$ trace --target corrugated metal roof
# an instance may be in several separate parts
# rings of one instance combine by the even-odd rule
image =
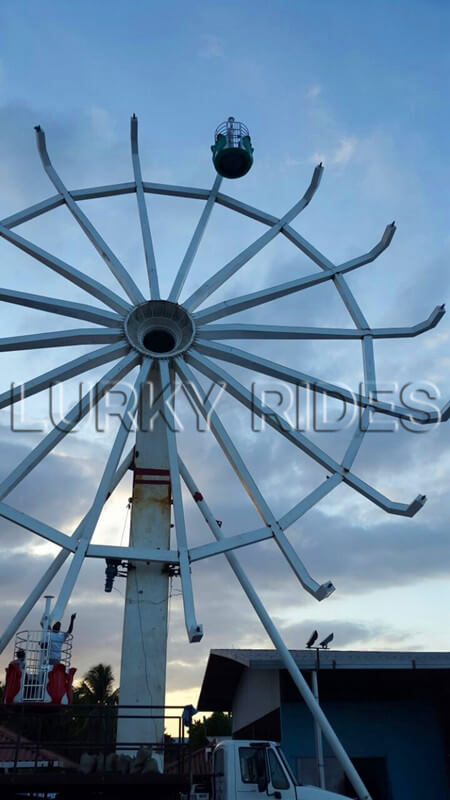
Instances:
[[[200,711],[231,710],[234,695],[244,670],[249,668],[259,670],[284,670],[284,665],[276,649],[213,649],[210,653],[202,684],[197,707]],[[331,677],[341,672],[343,678],[348,671],[357,670],[362,675],[366,671],[381,671],[388,681],[390,671],[400,679],[399,671],[411,674],[418,670],[424,678],[432,670],[439,671],[441,677],[450,670],[450,653],[446,652],[351,651],[319,649],[320,671],[325,672]],[[316,653],[314,649],[290,650],[298,667],[305,672],[316,669]]]
[[[450,669],[450,652],[440,652],[408,651],[404,652],[392,651],[354,651],[319,649],[320,669]],[[283,669],[284,665],[276,649],[258,650],[254,649],[213,649],[209,654],[235,661],[247,667],[266,669]],[[316,662],[316,653],[314,649],[290,650],[298,666],[302,669],[314,669]]]
[[[37,752],[37,745],[21,735],[19,747],[16,754],[16,748],[17,734],[0,725],[0,766],[3,767],[13,765],[16,760],[21,763],[26,762],[34,765],[37,753],[38,759],[38,764],[45,762],[58,762],[60,766],[76,766],[69,759],[44,748],[40,748]]]

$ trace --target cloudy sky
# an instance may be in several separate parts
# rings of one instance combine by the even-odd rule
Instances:
[[[28,1],[3,7],[0,37],[0,214],[2,218],[54,194],[37,156],[33,125],[43,125],[54,164],[70,189],[132,180],[128,117],[138,114],[142,172],[146,180],[210,188],[215,176],[209,152],[215,126],[231,114],[249,125],[256,153],[252,172],[239,182],[224,181],[222,191],[280,217],[303,195],[316,164],[322,160],[325,170],[320,189],[293,226],[336,264],[370,250],[393,218],[399,227],[390,247],[378,260],[349,275],[348,282],[372,326],[411,325],[425,319],[436,305],[449,300],[448,151],[449,7],[441,0],[366,4],[355,2],[228,2],[225,6],[205,2],[61,3]],[[287,532],[316,580],[332,579],[337,591],[320,605],[301,589],[272,541],[238,553],[291,647],[301,648],[314,627],[324,635],[334,630],[336,648],[449,650],[445,610],[448,606],[450,427],[439,428],[368,433],[354,466],[356,473],[395,500],[408,502],[422,492],[429,502],[413,520],[389,516],[346,486],[338,488]],[[202,644],[187,644],[176,579],[170,605],[168,702],[195,702],[210,648],[270,645],[223,556],[194,565],[193,577],[198,617],[206,629]],[[8,498],[9,503],[70,534],[92,501],[112,436],[96,433],[90,419],[52,453]],[[324,479],[324,471],[272,431],[252,431],[250,414],[223,396],[217,408],[274,512],[279,517]],[[99,661],[111,663],[118,680],[124,581],[109,596],[103,592],[104,563],[86,564],[67,611],[78,611],[73,660],[80,673]],[[181,451],[227,535],[260,526],[256,513],[210,433],[196,433],[194,415],[182,400],[179,407],[185,429],[180,436]],[[383,386],[435,385],[442,405],[450,396],[449,362],[450,318],[444,317],[439,327],[416,339],[376,342],[377,376]],[[3,520],[0,524],[1,629],[5,626],[58,549]],[[308,373],[358,389],[363,367],[358,342],[232,343]],[[163,293],[167,293],[201,212],[202,202],[146,195]],[[121,289],[64,207],[15,230],[121,293]],[[327,283],[233,318],[253,322],[351,328],[351,319],[333,287]],[[134,195],[84,202],[84,208],[144,291],[145,267]],[[266,229],[254,221],[217,206],[188,281],[184,297]],[[317,268],[287,240],[279,237],[214,296],[213,302],[313,272]],[[1,286],[89,303],[90,297],[0,239]],[[2,355],[3,390],[90,350],[85,347]],[[71,320],[2,303],[2,337],[75,327]],[[9,410],[0,411],[1,477],[7,474],[41,438],[43,432],[12,430]],[[129,477],[106,505],[95,535],[97,543],[127,541]],[[48,417],[48,395],[28,399],[14,427],[39,428]],[[314,441],[341,459],[354,430],[350,423],[337,433],[314,433]],[[208,531],[186,497],[189,541],[208,542]],[[62,412],[77,398],[78,382],[73,380],[56,399]],[[256,374],[227,367],[249,387]],[[42,610],[32,612],[26,626],[36,627]],[[2,654],[2,668],[11,658],[12,645]],[[88,382],[103,373],[96,369],[85,376]]]

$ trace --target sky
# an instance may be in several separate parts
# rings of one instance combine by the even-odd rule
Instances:
[[[436,305],[449,301],[448,152],[449,6],[439,0],[365,3],[303,2],[185,2],[33,3],[3,4],[0,38],[0,218],[55,194],[37,155],[33,126],[43,125],[52,160],[70,189],[132,180],[128,117],[137,113],[143,180],[209,188],[215,177],[210,151],[215,127],[231,114],[248,125],[255,150],[253,170],[240,181],[223,181],[222,192],[281,217],[306,190],[317,162],[326,167],[318,192],[292,226],[336,264],[368,251],[379,239],[386,224],[395,219],[398,229],[388,250],[372,263],[349,275],[348,281],[372,327],[412,325],[426,318]],[[450,428],[445,425],[428,429],[368,433],[354,466],[356,473],[395,500],[407,502],[424,493],[429,502],[413,520],[390,516],[343,485],[288,530],[289,538],[317,581],[333,580],[337,592],[320,604],[302,590],[273,542],[260,543],[237,553],[290,647],[301,648],[315,627],[323,637],[333,630],[336,649],[448,650],[448,624]],[[167,702],[194,705],[210,648],[271,646],[222,555],[192,567],[197,613],[206,630],[201,644],[187,644],[177,578],[171,590]],[[8,503],[71,534],[93,498],[113,434],[97,434],[91,419],[57,447],[7,498]],[[324,478],[324,471],[271,430],[252,431],[249,413],[224,395],[217,408],[275,514],[281,516]],[[86,563],[67,610],[77,612],[73,659],[80,675],[96,662],[111,663],[118,682],[124,583],[119,578],[111,595],[103,593],[104,563]],[[181,399],[180,412],[185,423],[179,447],[227,535],[259,527],[257,515],[210,433],[196,433],[193,414]],[[444,317],[439,326],[418,338],[375,342],[377,377],[382,386],[436,386],[442,406],[450,396],[449,362],[450,318]],[[0,626],[3,630],[58,549],[4,520],[0,524]],[[232,342],[230,343],[318,377],[357,389],[363,374],[358,342]],[[168,292],[202,210],[202,201],[146,196],[163,295]],[[224,321],[351,328],[351,319],[333,287],[327,283]],[[121,293],[121,289],[64,207],[22,225],[16,231]],[[83,208],[144,291],[146,273],[134,194],[110,199],[83,201]],[[187,283],[184,298],[267,228],[216,206]],[[313,272],[317,268],[285,238],[278,237],[211,298],[215,302]],[[89,303],[86,294],[0,238],[1,286]],[[1,353],[4,390],[92,349],[68,347],[27,353]],[[1,337],[76,327],[73,320],[2,303]],[[93,541],[117,544],[128,536],[129,476],[106,505]],[[9,409],[0,410],[1,478],[41,439],[39,431],[12,431]],[[353,433],[350,424],[338,432],[313,433],[313,440],[335,457],[342,457]],[[38,427],[47,414],[48,396],[36,395],[24,404],[26,427]],[[208,542],[208,531],[186,497],[189,543]],[[60,411],[77,397],[77,380],[65,384]],[[257,374],[225,366],[249,387]],[[25,624],[35,629],[43,609],[38,605]],[[12,656],[12,642],[0,661],[4,667]],[[85,377],[89,381],[103,373],[98,368]],[[56,595],[62,578],[58,577],[50,589]]]

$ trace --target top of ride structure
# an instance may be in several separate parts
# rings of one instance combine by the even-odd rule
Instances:
[[[71,345],[103,345],[0,395],[0,408],[5,408],[52,385],[111,362],[117,362],[66,415],[64,424],[53,429],[0,484],[0,516],[61,547],[61,551],[0,639],[1,652],[68,557],[73,556],[49,622],[62,618],[85,558],[118,559],[171,565],[180,569],[186,626],[190,641],[198,641],[202,634],[194,610],[190,564],[223,552],[234,565],[234,549],[272,538],[303,587],[319,601],[335,590],[330,580],[318,584],[286,537],[285,531],[339,485],[345,484],[390,514],[412,517],[427,499],[422,495],[407,503],[393,501],[364,481],[351,469],[375,412],[426,425],[449,419],[450,402],[440,411],[422,410],[385,402],[377,398],[373,340],[381,338],[412,338],[436,326],[446,311],[443,305],[435,308],[428,318],[414,326],[371,328],[344,276],[379,257],[390,243],[395,231],[394,223],[388,225],[378,243],[367,252],[337,266],[295,230],[290,223],[305,209],[318,189],[324,167],[318,165],[303,196],[279,219],[220,192],[221,176],[217,176],[210,190],[143,182],[140,167],[136,116],[131,118],[131,147],[134,182],[68,191],[49,158],[43,129],[36,127],[38,149],[46,173],[57,190],[57,194],[0,222],[0,236],[96,298],[94,304],[85,304],[0,288],[0,300],[92,323],[96,326],[0,339],[1,351],[30,350]],[[176,424],[166,426],[176,540],[176,548],[168,550],[91,543],[104,504],[129,468],[134,465],[134,448],[120,461],[132,424],[134,396],[130,396],[123,418],[131,423],[120,427],[90,509],[70,537],[3,501],[117,382],[138,366],[137,393],[144,386],[152,365],[159,370],[169,422],[174,416],[170,403],[171,379],[176,377],[205,420],[263,520],[260,529],[224,535],[187,465],[181,459],[177,451]],[[226,391],[324,469],[327,476],[313,491],[277,519],[197,378],[198,373],[224,386]],[[260,401],[237,379],[216,362],[226,362],[319,393],[325,393],[363,408],[362,418],[341,461],[337,461],[302,432],[288,428],[282,418]],[[232,339],[251,340],[359,340],[362,346],[364,390],[357,393],[221,342]],[[205,206],[166,300],[161,298],[145,194],[205,200]],[[14,232],[13,228],[64,204],[120,284],[126,296],[119,295],[92,277]],[[240,323],[217,324],[218,320],[326,282],[335,286],[353,322],[354,328],[326,328]],[[143,292],[78,204],[80,200],[136,193],[149,289]],[[244,250],[199,285],[189,297],[179,300],[213,208],[216,203],[265,224],[268,229]],[[278,235],[282,235],[319,267],[318,272],[204,307],[205,301]],[[189,548],[180,482],[184,482],[217,543]]]
[[[160,565],[180,572],[186,631],[191,642],[199,641],[204,633],[195,611],[191,567],[197,561],[224,554],[296,685],[362,800],[369,796],[236,555],[235,550],[267,539],[277,546],[302,587],[319,601],[334,592],[332,581],[315,581],[285,531],[339,486],[345,485],[390,514],[411,517],[421,509],[426,499],[422,494],[407,503],[392,500],[358,476],[352,468],[375,413],[428,425],[449,419],[450,402],[441,411],[418,408],[378,400],[373,340],[414,337],[436,326],[446,311],[443,305],[436,307],[426,319],[413,326],[372,327],[346,281],[346,274],[372,262],[390,245],[396,226],[388,223],[379,241],[369,251],[336,265],[293,228],[292,221],[308,206],[319,186],[324,168],[319,163],[303,196],[280,219],[219,191],[223,175],[236,179],[251,167],[252,149],[247,129],[230,118],[217,133],[212,157],[218,173],[210,190],[143,181],[139,157],[137,117],[131,118],[131,153],[134,181],[125,183],[69,190],[51,162],[42,128],[36,128],[38,150],[45,171],[57,194],[0,222],[0,236],[89,294],[95,301],[86,304],[5,288],[0,289],[1,301],[89,322],[95,326],[15,336],[0,340],[1,351],[32,350],[46,347],[103,345],[0,394],[0,408],[5,408],[51,386],[115,361],[97,383],[0,483],[0,516],[57,545],[61,550],[31,592],[0,639],[0,653],[10,641],[70,555],[71,561],[48,621],[61,620],[86,558],[126,560],[133,565]],[[70,536],[3,501],[116,384],[137,367],[138,374],[124,412],[90,508]],[[121,458],[130,432],[134,432],[135,399],[147,385],[150,373],[157,376],[162,388],[166,466],[158,471],[157,483],[166,488],[166,504],[173,512],[175,542],[170,546],[96,544],[92,541],[103,507],[127,471],[136,467],[134,441],[128,453]],[[325,470],[321,482],[280,516],[275,515],[202,384],[204,377],[221,386],[236,402],[262,419],[293,446],[293,459],[299,450]],[[189,467],[179,456],[172,388],[176,379],[207,425],[261,517],[261,528],[244,532],[222,529]],[[286,419],[255,397],[239,379],[224,369],[223,362],[358,406],[364,410],[341,459],[332,456],[305,433],[286,425]],[[315,340],[321,342],[359,340],[361,344],[363,391],[353,391],[222,342],[232,340]],[[167,298],[162,298],[145,194],[202,200],[205,204]],[[15,232],[13,228],[64,205],[121,286],[121,294]],[[237,321],[222,324],[219,320],[327,282],[336,289],[352,321],[352,327],[312,327]],[[135,193],[149,287],[142,290],[80,206],[78,202]],[[183,298],[182,293],[215,203],[267,226],[262,234]],[[278,235],[283,236],[315,264],[313,273],[204,306],[205,302]],[[189,545],[184,513],[182,480],[216,541],[195,547]],[[155,475],[153,465],[139,463],[140,475]],[[65,494],[61,502],[72,502]]]
[[[236,121],[234,117],[230,116],[227,121],[220,124],[215,131],[215,143],[211,147],[213,155],[213,163],[218,174],[226,178],[233,179],[243,177],[250,169],[253,163],[253,149],[248,129],[243,123]]]

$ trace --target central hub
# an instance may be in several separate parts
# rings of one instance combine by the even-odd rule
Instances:
[[[132,347],[147,356],[152,356],[156,358],[165,358],[177,355],[188,349],[194,337],[195,329],[192,317],[181,305],[165,300],[152,300],[135,307],[129,314],[125,321],[125,334]]]

